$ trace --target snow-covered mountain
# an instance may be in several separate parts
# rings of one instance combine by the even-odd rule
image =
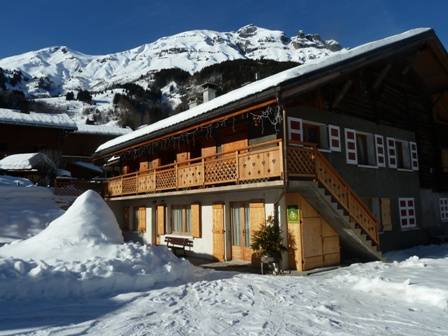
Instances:
[[[301,63],[328,55],[341,49],[340,45],[334,40],[323,41],[318,34],[304,34],[301,30],[297,36],[289,37],[282,31],[270,30],[251,25],[247,25],[234,32],[219,32],[207,30],[193,30],[162,38],[152,43],[145,44],[133,49],[112,54],[96,56],[87,55],[64,46],[51,47],[18,55],[0,59],[0,68],[10,72],[20,70],[23,80],[18,83],[16,88],[32,96],[58,96],[70,90],[86,89],[93,91],[100,91],[113,85],[134,82],[162,69],[179,68],[192,74],[210,65],[230,60],[245,59],[268,59],[278,61],[291,61]]]

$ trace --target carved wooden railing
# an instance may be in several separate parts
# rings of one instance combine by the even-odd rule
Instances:
[[[315,178],[332,196],[346,211],[348,215],[367,236],[377,245],[379,241],[377,220],[371,211],[352,189],[322,153],[315,146],[291,146],[288,147],[288,176],[308,177]]]
[[[238,150],[211,155],[193,159],[179,163],[174,163],[158,167],[154,169],[122,175],[108,179],[105,194],[112,197],[144,193],[205,187],[217,185],[261,181],[283,177],[282,140],[274,140],[247,147]]]

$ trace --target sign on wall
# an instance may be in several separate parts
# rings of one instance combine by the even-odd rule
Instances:
[[[288,205],[287,210],[287,214],[288,224],[299,224],[300,222],[299,210],[297,205]]]

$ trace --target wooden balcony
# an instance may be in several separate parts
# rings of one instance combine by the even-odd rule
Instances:
[[[106,190],[106,196],[111,197],[149,193],[174,190],[181,190],[242,183],[264,181],[282,178],[283,174],[282,143],[280,139],[246,147],[242,149],[193,159],[180,163],[173,163],[142,172],[136,172],[108,179]]]

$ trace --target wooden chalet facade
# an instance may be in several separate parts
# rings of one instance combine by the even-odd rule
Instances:
[[[339,264],[342,257],[381,258],[381,252],[427,242],[431,232],[443,231],[448,220],[448,164],[445,152],[448,148],[448,94],[448,64],[445,50],[432,30],[417,29],[336,54],[316,64],[303,65],[255,82],[174,116],[105,143],[96,150],[96,159],[106,164],[109,176],[106,188],[106,197],[128,239],[142,239],[151,244],[165,244],[165,237],[187,237],[193,240],[192,252],[219,260],[254,260],[250,246],[251,235],[272,216],[281,228],[288,251],[283,258],[288,267],[300,270]]]

